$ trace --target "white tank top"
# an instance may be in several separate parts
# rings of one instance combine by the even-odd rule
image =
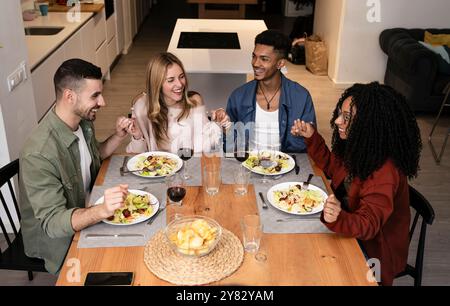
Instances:
[[[256,103],[255,130],[254,137],[251,146],[252,150],[259,150],[264,149],[271,150],[275,150],[279,151],[281,146],[280,142],[279,127],[279,121],[278,115],[279,111],[277,110],[273,112],[268,112],[264,110]]]
[[[84,186],[84,190],[86,195],[86,199],[90,198],[89,197],[91,178],[90,172],[90,168],[92,161],[92,160],[86,141],[81,128],[80,125],[77,130],[74,133],[79,139],[78,143],[80,155],[80,164],[82,175]]]

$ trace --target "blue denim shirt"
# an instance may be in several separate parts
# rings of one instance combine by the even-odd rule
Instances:
[[[288,153],[299,152],[306,152],[306,145],[303,138],[293,136],[290,132],[295,119],[300,119],[309,122],[313,122],[316,127],[316,120],[314,106],[310,94],[304,87],[297,83],[290,80],[281,73],[281,82],[282,82],[279,106],[279,130],[281,147],[281,151]],[[245,125],[255,121],[256,111],[256,101],[257,81],[253,80],[234,90],[228,100],[226,111],[232,123],[241,122]],[[231,136],[227,135],[227,144],[229,137]],[[229,148],[229,144],[225,147]]]

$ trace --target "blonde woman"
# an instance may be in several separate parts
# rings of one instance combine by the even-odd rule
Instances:
[[[159,53],[149,62],[147,70],[146,91],[136,102],[133,107],[133,121],[127,131],[132,135],[131,140],[126,149],[130,153],[138,153],[158,150],[176,153],[178,149],[189,147],[196,152],[209,151],[212,145],[220,139],[222,132],[221,127],[229,126],[229,119],[223,110],[212,111],[212,117],[215,122],[210,122],[207,118],[203,101],[199,93],[188,91],[188,83],[183,65],[177,57],[170,53]]]

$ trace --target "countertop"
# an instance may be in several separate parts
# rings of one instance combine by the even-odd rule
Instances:
[[[25,35],[28,52],[29,65],[31,70],[35,68],[47,57],[63,43],[78,29],[84,24],[93,16],[92,12],[79,14],[79,20],[72,22],[69,20],[73,19],[73,16],[69,16],[65,13],[59,13],[53,12],[45,16],[40,16],[32,21],[24,21],[24,27],[48,27],[63,26],[64,28],[62,31],[55,35],[35,36],[29,35]]]
[[[89,12],[96,13],[100,12],[104,8],[104,4],[102,3],[95,3],[91,4],[81,4],[80,11],[83,12]],[[55,4],[51,6],[49,6],[49,12],[66,12],[73,7]]]
[[[267,29],[266,25],[263,20],[243,20],[221,19],[178,19],[169,44],[168,51],[177,55],[182,61],[187,72],[202,73],[222,73],[243,74],[252,73],[251,61],[251,57],[254,47],[254,40],[256,35]],[[237,32],[241,49],[185,49],[177,47],[179,38],[181,32]]]

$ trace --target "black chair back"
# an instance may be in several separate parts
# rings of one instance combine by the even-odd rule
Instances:
[[[41,259],[27,257],[24,250],[22,235],[20,229],[16,227],[13,216],[17,218],[20,222],[21,217],[16,196],[13,187],[13,181],[14,177],[19,175],[19,160],[16,159],[0,169],[0,187],[3,191],[0,189],[0,198],[6,217],[0,217],[0,227],[7,244],[7,248],[3,251],[0,247],[0,269],[28,271],[28,277],[30,281],[33,280],[33,271],[42,272],[47,272],[45,268],[45,262]],[[5,223],[8,222],[11,226],[15,237],[12,239],[6,229]],[[13,205],[8,206],[7,199],[11,198]],[[7,185],[9,188],[2,188]]]
[[[409,275],[414,278],[414,286],[421,286],[422,280],[423,262],[424,256],[425,244],[427,225],[431,225],[433,223],[435,216],[434,210],[426,198],[419,192],[413,187],[409,186],[410,205],[415,211],[414,219],[410,228],[409,237],[411,243],[411,241],[413,236],[420,217],[422,218],[420,229],[419,238],[417,249],[416,258],[414,267],[408,264],[403,272],[396,276],[399,277],[406,275]]]
[[[7,183],[8,189],[5,195],[3,193],[1,189],[0,190],[0,199],[4,210],[6,215],[16,237],[19,232],[15,225],[13,218],[13,214],[17,217],[20,222],[21,217],[13,187],[13,178],[18,175],[19,169],[19,160],[17,159],[0,169],[0,188],[2,188]],[[3,234],[8,245],[10,247],[12,243],[6,230],[5,224],[0,215],[0,226]],[[11,197],[14,205],[14,210],[12,215],[5,198]]]

